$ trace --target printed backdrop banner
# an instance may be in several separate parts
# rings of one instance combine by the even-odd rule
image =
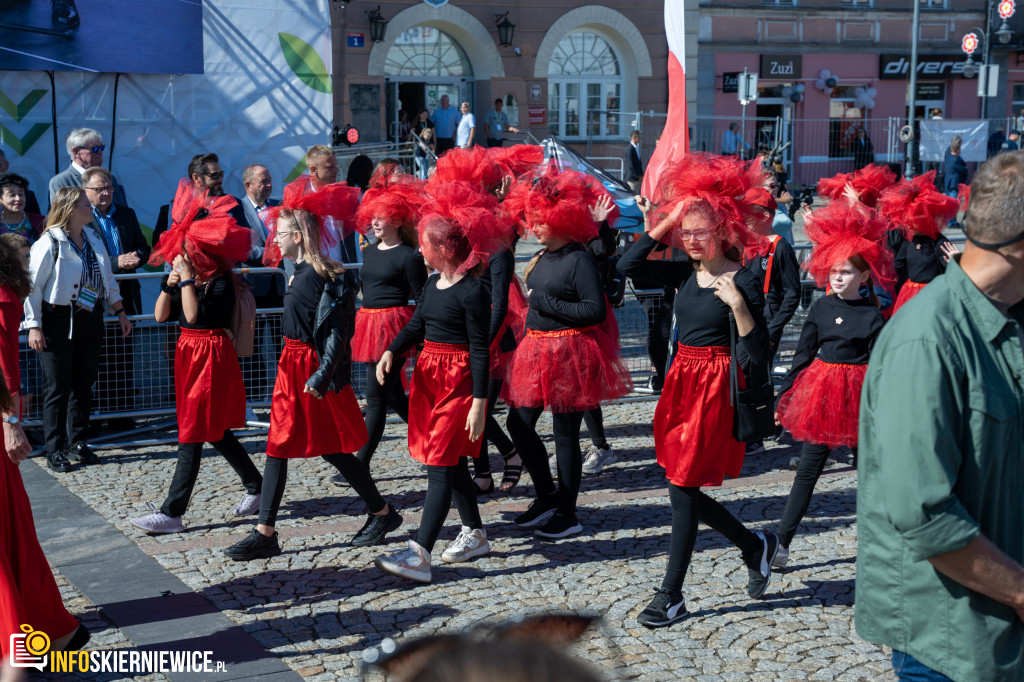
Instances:
[[[330,21],[326,1],[296,3],[283,0],[263,2],[259,11],[253,11],[251,3],[238,0],[204,0],[202,36],[195,36],[195,47],[204,54],[204,75],[121,74],[116,90],[116,131],[114,135],[114,73],[55,72],[53,90],[46,72],[0,70],[0,145],[9,159],[12,171],[28,177],[44,211],[48,208],[47,185],[50,177],[71,164],[63,142],[69,130],[84,126],[101,132],[106,148],[104,163],[126,189],[127,200],[149,232],[162,205],[169,202],[193,154],[215,152],[225,173],[224,191],[240,198],[244,193],[241,177],[245,166],[256,162],[269,167],[274,183],[273,196],[279,197],[286,181],[299,175],[305,150],[315,144],[330,144],[332,123],[332,82],[330,72]],[[51,112],[51,93],[56,92],[57,138],[55,146]]]
[[[920,160],[926,162],[943,162],[953,136],[958,135],[962,136],[962,146],[961,155],[965,162],[983,162],[987,160],[987,142],[989,135],[989,126],[987,120],[966,120],[930,119],[920,121]]]

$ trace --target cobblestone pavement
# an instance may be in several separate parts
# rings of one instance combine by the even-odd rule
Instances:
[[[406,521],[386,547],[354,548],[346,544],[363,523],[364,505],[348,490],[326,482],[334,470],[322,460],[293,462],[279,522],[284,554],[272,559],[237,564],[223,557],[222,549],[247,534],[254,520],[235,520],[229,513],[243,491],[230,467],[208,448],[183,534],[151,537],[130,525],[127,519],[147,513],[146,502],[160,504],[170,480],[176,454],[171,446],[102,453],[102,464],[54,476],[141,548],[300,675],[314,680],[357,679],[362,652],[388,636],[396,640],[544,610],[596,611],[605,615],[603,624],[573,648],[577,654],[602,669],[610,680],[846,680],[890,678],[889,651],[858,639],[853,631],[854,562],[856,553],[855,476],[845,452],[825,472],[791,553],[789,570],[774,576],[765,600],[752,602],[745,595],[746,571],[735,548],[709,529],[701,528],[685,592],[691,617],[669,629],[650,631],[637,624],[636,617],[661,581],[671,526],[662,470],[654,461],[651,427],[654,401],[605,407],[606,434],[622,460],[596,476],[585,476],[580,502],[583,535],[554,542],[540,542],[510,522],[515,513],[527,507],[532,486],[519,486],[512,495],[482,498],[481,512],[493,547],[491,553],[470,563],[450,566],[436,561],[431,585],[420,585],[381,572],[371,564],[375,555],[396,550],[417,527],[425,490],[423,471],[406,454],[404,425],[391,425],[371,465],[384,496],[403,511]],[[711,493],[754,529],[769,528],[780,518],[793,474],[786,464],[796,450],[786,440],[747,460],[742,477]],[[70,609],[94,631],[93,644],[102,648],[131,646],[111,622],[58,573]],[[459,530],[454,511],[434,551],[437,557]],[[262,439],[244,442],[259,467],[263,467]],[[543,417],[540,428],[550,430],[550,418]]]

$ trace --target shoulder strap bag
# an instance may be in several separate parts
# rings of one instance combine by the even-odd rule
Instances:
[[[734,317],[730,311],[729,317],[730,325],[730,348],[731,352],[730,373],[730,404],[734,407],[733,436],[737,441],[743,443],[762,440],[774,435],[776,431],[774,420],[774,388],[769,375],[767,382],[758,387],[740,390],[738,374],[740,370],[736,352],[737,344],[737,331]]]

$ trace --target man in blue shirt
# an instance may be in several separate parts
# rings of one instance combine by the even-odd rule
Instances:
[[[731,123],[727,131],[723,132],[721,147],[721,153],[724,155],[740,155],[743,150],[749,150],[751,147],[743,139],[739,131],[739,126],[735,123]]]
[[[439,156],[446,151],[454,147],[454,138],[460,115],[455,109],[450,107],[450,101],[448,95],[442,95],[440,102],[440,107],[434,110],[429,119],[434,123],[436,139],[436,155]]]

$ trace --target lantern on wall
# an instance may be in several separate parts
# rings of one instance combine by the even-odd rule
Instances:
[[[374,10],[367,12],[367,17],[369,21],[370,29],[370,37],[373,42],[378,43],[383,42],[385,35],[388,21],[382,17],[380,10],[380,5]]]

